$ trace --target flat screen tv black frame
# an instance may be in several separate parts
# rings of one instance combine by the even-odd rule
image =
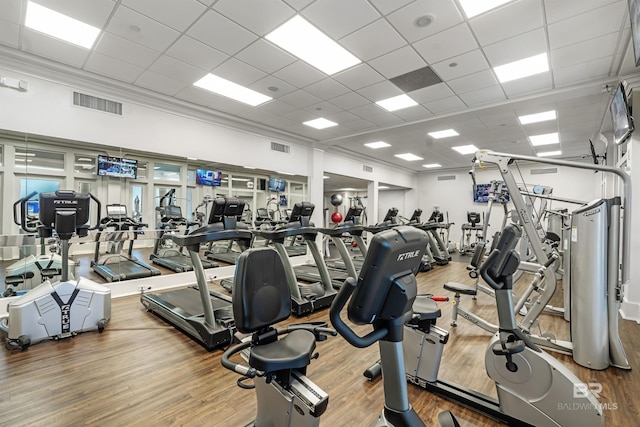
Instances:
[[[620,82],[617,86],[609,108],[613,126],[613,142],[618,145],[623,143],[630,137],[634,130],[634,123],[632,115],[631,115],[624,82]]]

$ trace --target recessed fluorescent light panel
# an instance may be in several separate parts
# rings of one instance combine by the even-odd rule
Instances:
[[[529,137],[532,146],[538,146],[554,144],[559,143],[559,136],[557,132],[553,133],[545,134],[530,136]]]
[[[320,118],[309,121],[304,122],[302,123],[306,125],[318,129],[323,129],[337,125],[337,123],[328,120],[323,118]]]
[[[196,86],[214,93],[254,106],[259,105],[271,100],[272,98],[220,77],[210,74],[208,74],[193,84]]]
[[[548,58],[547,53],[542,53],[534,56],[499,66],[493,68],[499,81],[503,83],[541,73],[549,70]]]
[[[556,111],[554,110],[539,113],[520,116],[518,117],[521,124],[523,125],[541,122],[552,120],[556,120]]]
[[[380,106],[391,112],[417,105],[419,104],[405,94],[401,95],[375,102]]]
[[[431,169],[432,168],[437,168],[441,167],[441,165],[437,163],[432,163],[434,164],[426,164],[422,165],[423,167]]]
[[[452,149],[464,155],[477,153],[478,149],[478,148],[473,145],[466,145],[464,146],[460,146],[452,147]]]
[[[411,153],[405,153],[401,154],[395,154],[394,156],[402,159],[407,161],[411,161],[424,160],[423,158],[418,156]]]
[[[438,139],[456,136],[460,135],[454,130],[452,129],[447,129],[441,131],[429,132],[428,135],[435,139]]]
[[[331,75],[360,63],[360,60],[300,16],[296,16],[264,37],[266,39],[327,74]]]
[[[330,177],[328,176],[323,176],[323,179],[330,179]]]
[[[560,151],[550,151],[548,152],[543,152],[537,153],[537,156],[540,157],[559,156],[563,153]]]
[[[374,149],[383,148],[391,146],[391,144],[389,144],[383,141],[376,141],[378,142],[365,143],[364,145],[370,148]]]
[[[45,34],[82,47],[88,49],[92,47],[100,31],[100,29],[35,3],[28,1],[25,22],[25,26],[32,29]]]
[[[495,8],[503,4],[510,2],[514,0],[459,0],[461,6],[466,14],[467,18],[471,18],[478,15]]]
[[[380,190],[384,189],[388,189],[391,187],[387,186],[378,186],[379,191]]]

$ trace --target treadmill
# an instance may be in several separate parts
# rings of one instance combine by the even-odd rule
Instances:
[[[142,233],[141,229],[148,226],[127,216],[126,205],[118,204],[108,204],[106,208],[106,217],[102,219],[96,237],[95,256],[91,264],[93,271],[99,275],[108,282],[114,282],[154,276],[161,274],[160,270],[137,259],[132,253],[133,245],[138,236]],[[122,253],[124,243],[121,237],[131,229],[134,237],[130,238],[126,254]],[[101,237],[106,234],[105,241],[110,247],[106,255],[100,258]],[[112,232],[105,232],[104,230],[113,228]]]
[[[293,313],[298,316],[302,316],[330,306],[337,293],[332,284],[327,268],[315,242],[318,230],[310,220],[311,215],[314,209],[314,204],[307,202],[295,203],[288,223],[272,230],[253,230],[254,235],[264,238],[272,242],[283,262],[287,281],[290,287]],[[321,282],[308,284],[298,283],[285,246],[285,241],[295,236],[301,236],[312,255],[319,271]]]
[[[348,277],[358,278],[358,274],[351,256],[342,238],[343,234],[349,234],[353,237],[361,251],[363,247],[366,255],[366,246],[361,238],[365,228],[357,222],[362,212],[362,208],[351,207],[347,213],[343,222],[330,228],[318,228],[319,232],[330,237],[339,253],[345,269],[327,267],[334,288],[340,289]],[[313,282],[321,280],[319,270],[315,264],[307,264],[294,267],[297,279]]]
[[[232,343],[235,327],[233,319],[231,297],[208,289],[202,261],[199,255],[200,244],[224,240],[237,240],[248,246],[252,238],[252,234],[246,224],[238,221],[244,209],[244,202],[232,197],[214,199],[208,225],[197,229],[185,235],[171,235],[171,239],[177,244],[188,249],[194,268],[198,285],[177,290],[160,293],[142,293],[141,302],[147,310],[160,317],[201,344],[210,351]]]
[[[189,255],[184,254],[180,245],[176,247],[166,248],[161,247],[166,240],[172,240],[175,244],[177,241],[172,237],[175,236],[171,233],[177,231],[180,226],[184,226],[188,228],[199,224],[189,221],[183,217],[180,206],[170,204],[161,209],[163,213],[161,220],[158,226],[162,231],[161,236],[155,241],[154,250],[150,257],[153,263],[170,269],[176,272],[186,272],[194,270],[193,258]],[[205,269],[217,267],[220,265],[213,261],[201,258],[200,263]]]
[[[439,232],[442,225],[436,222],[421,222],[420,218],[422,213],[422,209],[416,209],[408,225],[411,225],[424,231],[427,232],[429,242],[428,247],[434,260],[437,265],[447,265],[451,259],[446,246]]]

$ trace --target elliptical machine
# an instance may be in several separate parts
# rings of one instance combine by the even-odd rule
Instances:
[[[418,297],[413,306],[414,316],[405,326],[404,350],[407,380],[429,391],[512,425],[555,426],[579,425],[583,427],[604,425],[604,419],[599,402],[590,391],[584,390],[584,384],[560,362],[536,346],[527,335],[517,327],[513,307],[512,295],[513,275],[520,261],[514,248],[521,235],[520,227],[510,223],[504,229],[495,248],[480,268],[480,275],[495,291],[499,322],[499,328],[488,344],[485,355],[485,367],[488,375],[496,384],[498,400],[446,381],[438,379],[438,372],[444,344],[448,341],[448,332],[434,325],[440,312],[435,303],[427,297]]]
[[[68,261],[69,241],[74,233],[81,237],[87,236],[89,230],[98,228],[101,203],[91,194],[80,194],[69,189],[39,194],[39,223],[37,231],[40,238],[50,238],[56,232],[61,242],[62,250],[62,268],[61,281],[54,283],[46,281],[22,296],[8,303],[8,318],[4,318],[0,323],[0,328],[7,333],[6,348],[11,349],[25,349],[30,345],[44,340],[68,338],[82,332],[94,330],[103,331],[111,315],[111,290],[88,279],[69,280]],[[97,204],[98,218],[94,227],[89,226],[90,200],[94,200]],[[28,229],[26,223],[26,199],[21,202],[21,225],[26,231],[33,232],[37,230]]]

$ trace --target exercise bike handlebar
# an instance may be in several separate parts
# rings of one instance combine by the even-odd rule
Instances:
[[[360,348],[368,347],[383,338],[388,334],[388,328],[375,329],[371,332],[363,337],[359,336],[348,326],[344,322],[340,317],[340,313],[354,291],[357,285],[356,279],[349,277],[345,281],[335,298],[330,308],[330,319],[332,324],[339,334],[348,342],[355,347]]]
[[[251,346],[251,341],[246,341],[230,348],[226,350],[223,354],[221,358],[221,364],[226,368],[237,373],[249,378],[253,378],[257,376],[260,376],[258,371],[254,368],[231,361],[230,358],[233,355]]]
[[[33,233],[37,231],[37,227],[31,227],[27,225],[26,218],[26,204],[31,198],[38,193],[34,191],[15,202],[13,205],[13,215],[14,223],[22,228],[26,232]],[[20,213],[20,220],[18,220],[17,206],[20,205],[21,212]]]

